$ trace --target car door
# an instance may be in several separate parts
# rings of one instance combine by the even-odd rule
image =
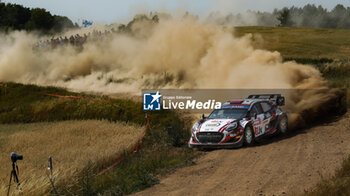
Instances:
[[[267,102],[261,102],[260,105],[263,111],[264,115],[264,119],[262,123],[264,131],[264,133],[270,133],[268,132],[272,131],[273,125],[273,117],[272,110],[273,108],[271,104]]]
[[[265,116],[261,107],[260,103],[257,103],[253,105],[250,113],[253,123],[254,130],[255,136],[256,137],[263,135],[265,132],[265,125],[264,127],[263,123]]]

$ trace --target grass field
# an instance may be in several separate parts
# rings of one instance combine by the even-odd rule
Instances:
[[[276,27],[256,27],[235,27],[236,35],[241,36],[247,33],[257,34],[261,36],[263,41],[259,41],[256,45],[257,47],[267,49],[271,51],[279,51],[284,58],[299,58],[318,59],[322,58],[335,59],[349,59],[350,49],[350,30],[330,29],[304,28]]]
[[[109,162],[116,159],[125,151],[132,150],[136,144],[143,136],[144,127],[136,125],[128,125],[124,123],[111,123],[107,121],[88,120],[86,121],[70,121],[43,123],[4,125],[0,125],[0,165],[3,165],[0,169],[0,184],[2,185],[0,189],[0,195],[6,195],[10,171],[11,166],[10,153],[14,151],[24,155],[24,160],[19,160],[20,176],[21,184],[25,195],[38,195],[46,193],[52,188],[46,175],[47,171],[47,161],[49,156],[53,157],[54,174],[58,184],[63,180],[70,180],[73,185],[79,181],[78,176],[89,163],[93,165],[97,163]],[[16,194],[15,189],[13,185],[12,193]]]

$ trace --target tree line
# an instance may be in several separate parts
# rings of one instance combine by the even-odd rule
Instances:
[[[279,26],[310,27],[329,28],[350,29],[350,7],[345,7],[339,4],[335,6],[332,10],[329,11],[321,6],[315,7],[317,6],[308,4],[302,8],[293,7],[289,8],[284,8],[278,11],[278,19],[280,23]]]
[[[24,7],[21,5],[6,3],[0,3],[0,31],[6,32],[16,30],[39,31],[45,33],[56,32],[60,32],[64,29],[77,27],[79,25],[73,23],[68,17],[63,16],[53,15],[49,12],[44,9],[40,8],[32,8],[32,9]]]
[[[276,9],[271,12],[249,11],[238,14],[233,14],[233,13],[223,16],[217,13],[210,13],[207,19],[223,25],[238,26],[250,26],[254,25],[261,26],[277,26],[300,27],[331,28],[346,29],[350,29],[350,7],[344,7],[343,5],[339,4],[329,11],[321,6],[316,6],[313,4],[308,4],[303,7],[287,7],[280,9]],[[39,8],[27,8],[20,5],[8,3],[0,3],[0,31],[5,32],[16,30],[38,31],[44,33],[53,33],[60,32],[66,29],[78,27],[78,24],[74,23],[67,17],[63,16],[53,15],[45,9]],[[145,21],[151,24],[159,21],[158,13],[156,14],[151,14],[150,18],[146,16],[142,15],[135,16],[134,20],[126,25],[120,25],[118,31],[130,31],[133,23],[137,21]],[[166,17],[172,17],[167,15]]]

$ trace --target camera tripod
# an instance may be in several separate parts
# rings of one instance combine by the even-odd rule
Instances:
[[[17,188],[19,191],[20,192],[21,192],[20,181],[19,183],[18,174],[17,176],[18,171],[18,167],[16,163],[17,162],[12,162],[12,169],[10,177],[8,189],[7,196],[9,196],[10,192],[12,177],[13,177],[14,184],[15,183],[17,184]],[[16,171],[17,169],[17,172]]]

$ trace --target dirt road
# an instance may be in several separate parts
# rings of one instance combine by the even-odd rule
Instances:
[[[328,123],[292,134],[287,137],[276,137],[267,139],[258,145],[254,147],[229,150],[217,150],[209,152],[197,160],[195,165],[179,169],[174,173],[162,179],[160,183],[142,192],[137,193],[136,195],[245,195],[288,195],[298,193],[303,193],[303,191],[315,185],[320,179],[322,174],[325,178],[332,174],[339,167],[344,157],[350,154],[350,116],[349,113],[336,122]]]

